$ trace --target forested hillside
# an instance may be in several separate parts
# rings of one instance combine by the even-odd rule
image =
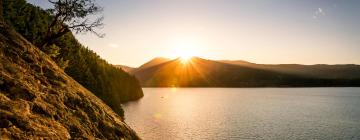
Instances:
[[[27,3],[25,0],[4,0],[4,17],[7,23],[13,27],[18,32],[24,36],[28,40],[47,54],[69,75],[78,82],[88,89],[105,102],[120,115],[124,115],[120,105],[120,103],[141,98],[143,95],[142,90],[138,81],[135,77],[130,75],[122,70],[115,67],[99,57],[96,53],[90,50],[79,43],[71,32],[56,40],[53,45],[51,45],[45,48],[39,47],[46,34],[47,28],[52,18],[45,10]]]

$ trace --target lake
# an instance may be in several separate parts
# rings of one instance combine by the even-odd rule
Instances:
[[[144,97],[137,101],[128,103],[123,105],[125,112],[125,121],[137,132],[139,136],[146,140],[157,140],[196,139],[283,139],[360,139],[360,88],[143,88],[144,93]]]

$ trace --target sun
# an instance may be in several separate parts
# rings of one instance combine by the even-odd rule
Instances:
[[[195,55],[194,51],[191,50],[185,47],[180,47],[182,48],[178,48],[175,55],[176,55],[176,57],[180,59],[183,64],[184,62],[184,64],[189,62],[191,59],[191,58],[195,56]]]
[[[187,61],[196,55],[195,54],[195,53],[190,50],[186,49],[183,48],[183,49],[178,50],[177,54],[177,58],[178,57],[183,61]]]
[[[198,46],[192,41],[188,41],[190,40],[184,41],[185,40],[177,42],[176,43],[172,48],[174,57],[179,58],[180,58],[181,62],[183,63],[187,63],[193,57],[197,55],[198,55]]]
[[[192,57],[193,56],[189,57],[180,57],[181,63],[186,64],[190,62]]]

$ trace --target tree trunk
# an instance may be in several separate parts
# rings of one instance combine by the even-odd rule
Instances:
[[[56,39],[60,38],[61,37],[67,33],[71,31],[67,28],[65,30],[56,34],[54,34],[50,36],[45,38],[43,42],[42,44],[41,42],[41,49],[45,50],[47,46],[52,45]]]

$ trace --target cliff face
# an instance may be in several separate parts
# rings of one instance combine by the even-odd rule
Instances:
[[[96,138],[105,139],[138,139],[136,133],[123,122],[123,120],[99,99],[90,92],[64,73],[49,57],[35,47],[14,31],[0,22],[0,139],[31,139],[40,137],[57,139],[80,138],[85,138],[92,139]]]

